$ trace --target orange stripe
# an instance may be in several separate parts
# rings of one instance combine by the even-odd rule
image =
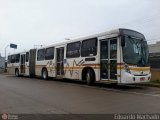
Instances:
[[[81,66],[100,66],[100,64],[84,64]]]
[[[122,66],[117,66],[118,71],[120,69],[124,69],[124,67]]]
[[[150,67],[129,67],[130,70],[137,71],[150,71]],[[122,66],[117,66],[117,69],[124,69],[124,67]]]
[[[134,67],[129,67],[130,70],[139,71],[150,71],[150,67],[138,67],[132,68]]]

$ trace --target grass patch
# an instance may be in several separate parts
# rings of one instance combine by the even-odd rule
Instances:
[[[160,80],[151,80],[150,83],[159,84],[160,84]]]

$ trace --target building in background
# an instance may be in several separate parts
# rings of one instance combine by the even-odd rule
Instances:
[[[0,55],[0,72],[5,70],[5,58],[1,56],[1,53]]]
[[[151,80],[155,80],[158,81],[156,80],[160,81],[160,41],[155,44],[153,44],[149,45],[149,49],[150,57],[149,55],[151,69],[151,73],[152,75]]]
[[[160,41],[155,44],[153,44],[149,45],[150,61],[151,68],[156,69],[160,69]]]
[[[157,44],[150,44],[149,47],[149,52],[152,53],[160,53],[160,41],[159,41],[157,42],[155,43]]]

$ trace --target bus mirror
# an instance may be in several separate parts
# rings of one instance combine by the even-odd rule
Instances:
[[[146,46],[147,42],[148,41],[143,41],[142,39],[143,44],[145,44]]]
[[[147,45],[147,41],[142,41],[142,42],[146,48]]]

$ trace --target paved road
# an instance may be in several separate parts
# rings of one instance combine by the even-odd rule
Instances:
[[[67,114],[71,113],[76,114],[81,114],[86,113],[84,114],[103,113],[160,113],[160,89],[158,88],[145,87],[127,86],[126,87],[122,86],[117,86],[97,84],[97,86],[90,87],[80,82],[76,82],[68,81],[67,82],[56,80],[50,80],[46,81],[36,78],[32,79],[25,77],[16,77],[8,75],[0,74],[0,113],[47,113],[62,113]]]

